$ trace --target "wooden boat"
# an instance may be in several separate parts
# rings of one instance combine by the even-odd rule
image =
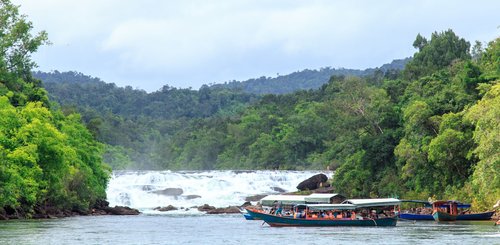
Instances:
[[[469,220],[473,221],[478,220],[490,220],[494,214],[494,210],[489,212],[484,212],[480,213],[468,214],[458,212],[456,220]],[[407,220],[435,220],[432,214],[412,213],[405,213],[403,212],[399,214],[400,219]],[[423,204],[423,208],[429,208],[433,206],[427,201],[409,200],[402,200],[403,203],[414,203]],[[461,203],[457,202],[457,209],[467,209],[472,206],[469,204]],[[447,203],[443,203],[440,208],[446,209]],[[445,214],[441,214],[439,219],[443,218]]]
[[[434,220],[434,218],[432,214],[423,214],[405,213],[400,213],[399,216],[400,219],[409,220]]]
[[[433,211],[432,215],[435,221],[454,221],[457,219],[458,213],[458,202],[454,201],[436,201],[432,203],[433,207]]]
[[[294,208],[294,212],[292,216],[284,216],[264,213],[258,210],[250,209],[246,209],[249,214],[255,218],[259,218],[268,224],[273,227],[294,226],[395,226],[397,223],[397,216],[393,215],[388,217],[362,217],[358,214],[363,211],[375,211],[375,209],[385,210],[391,207],[392,213],[395,209],[395,206],[399,205],[399,200],[395,199],[387,200],[377,199],[371,202],[364,199],[352,199],[350,200],[359,204],[357,205],[349,203],[337,204],[316,204],[298,205]],[[323,216],[315,214],[327,213],[328,211],[329,215]]]
[[[490,220],[494,214],[496,212],[494,211],[489,211],[491,212],[487,212],[468,214],[460,214],[458,215],[456,220]]]

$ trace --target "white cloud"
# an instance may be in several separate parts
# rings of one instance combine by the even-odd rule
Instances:
[[[15,0],[14,2],[22,5],[21,11],[29,16],[37,30],[46,29],[54,45],[45,48],[35,57],[41,69],[77,70],[122,85],[129,84],[152,90],[159,88],[168,81],[171,85],[185,87],[199,87],[202,83],[217,82],[286,73],[307,68],[317,68],[326,66],[356,68],[379,66],[394,59],[411,55],[414,51],[410,44],[418,32],[428,37],[431,32],[452,28],[460,35],[471,41],[477,39],[488,41],[499,35],[497,15],[500,3],[496,1],[486,1],[479,4],[471,4],[466,1],[331,1],[324,0],[312,1],[289,0],[263,1],[256,0],[238,1],[222,0],[218,1],[94,0],[79,1],[75,0]]]

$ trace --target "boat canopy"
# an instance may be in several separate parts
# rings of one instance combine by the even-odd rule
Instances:
[[[281,202],[281,204],[288,205],[305,204],[305,197],[307,196],[301,195],[268,195],[260,200],[260,203],[264,206],[274,206],[276,201],[277,202]]]
[[[452,200],[448,201],[444,201],[440,200],[441,201],[436,201],[431,204],[435,207],[437,207],[435,206],[444,207],[450,205],[450,204],[457,207],[458,208],[470,208],[471,206],[471,204],[460,203],[460,202]]]
[[[313,193],[308,196],[305,197],[305,202],[308,203],[331,203],[332,199],[336,197],[342,199],[342,200],[338,202],[344,201],[345,197],[337,193]]]
[[[328,210],[352,210],[356,209],[356,206],[351,204],[308,204],[307,207],[311,210],[323,211]]]
[[[343,204],[352,204],[359,208],[366,207],[388,206],[400,205],[401,201],[399,199],[393,198],[380,198],[376,199],[348,199],[343,202]]]

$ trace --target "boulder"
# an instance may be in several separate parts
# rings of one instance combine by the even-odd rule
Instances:
[[[179,196],[183,194],[183,190],[180,188],[165,188],[167,189],[152,191],[152,193],[163,195],[172,196]]]
[[[244,207],[251,206],[252,205],[250,201],[249,203],[248,201],[244,203],[239,207]]]
[[[136,209],[130,208],[131,207],[120,206],[116,206],[114,207],[109,207],[105,208],[105,210],[108,214],[117,215],[137,215],[141,213]]]
[[[208,212],[208,211],[216,209],[214,206],[211,206],[207,204],[204,204],[204,205],[197,208],[199,211],[204,212]]]
[[[217,208],[210,210],[209,210],[205,213],[210,214],[221,214],[236,213],[240,213],[240,209],[238,207],[234,206],[228,206],[230,207],[222,208]]]
[[[144,191],[150,191],[154,190],[155,187],[151,185],[144,185],[140,188]]]
[[[279,193],[283,193],[287,191],[282,188],[278,187],[271,187],[272,190],[278,192]]]
[[[159,211],[163,212],[175,210],[177,210],[179,209],[171,205],[169,205],[165,207],[158,207],[153,209]]]
[[[185,196],[186,201],[187,200],[190,200],[198,198],[202,198],[201,197],[200,195],[189,195]]]
[[[256,195],[250,196],[245,198],[245,201],[250,202],[254,202],[259,201],[264,197],[268,195],[262,194],[264,195],[260,194],[262,195]]]
[[[327,181],[328,179],[328,177],[324,174],[317,174],[305,180],[298,184],[298,185],[296,188],[302,191],[305,190],[312,190],[316,189],[321,186],[322,183]]]

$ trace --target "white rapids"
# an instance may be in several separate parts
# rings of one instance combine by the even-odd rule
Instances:
[[[330,177],[332,173],[324,171],[114,171],[107,187],[107,196],[110,206],[128,206],[146,212],[156,212],[151,210],[156,207],[171,205],[178,208],[187,208],[207,204],[217,207],[238,206],[244,203],[246,197],[261,194],[277,194],[280,189],[287,192],[296,191],[296,186],[302,181],[318,173],[323,173]],[[161,191],[169,188],[182,189],[182,194],[173,196],[155,193],[155,191]]]

